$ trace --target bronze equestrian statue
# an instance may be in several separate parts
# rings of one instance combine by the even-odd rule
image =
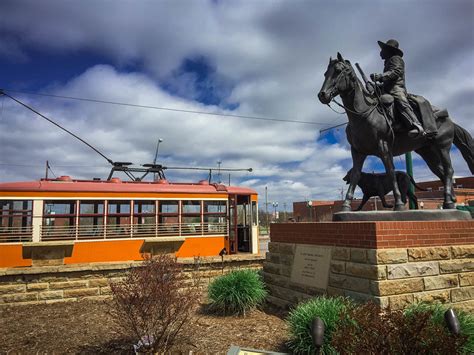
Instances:
[[[423,128],[419,129],[415,124],[423,121],[423,117],[417,118],[409,128],[396,129],[386,113],[380,100],[366,88],[358,78],[350,62],[344,59],[339,52],[336,59],[330,58],[328,67],[324,75],[325,79],[318,96],[322,104],[329,104],[336,96],[340,96],[348,118],[348,124],[346,130],[346,135],[351,147],[351,152],[353,163],[350,179],[350,184],[343,203],[343,211],[350,211],[355,188],[359,180],[363,164],[367,156],[372,155],[380,158],[393,185],[393,191],[395,202],[394,210],[402,210],[404,206],[396,179],[393,157],[413,151],[417,152],[425,161],[432,172],[439,177],[444,186],[444,197],[443,208],[448,209],[455,208],[455,199],[453,187],[453,171],[450,155],[451,145],[455,144],[468,164],[470,171],[474,175],[474,141],[469,132],[453,122],[444,110],[434,113],[437,134],[423,134]],[[420,114],[420,109],[414,111]]]

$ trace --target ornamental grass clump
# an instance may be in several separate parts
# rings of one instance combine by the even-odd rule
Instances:
[[[314,353],[316,349],[311,336],[311,325],[313,320],[318,317],[323,321],[325,326],[324,343],[321,349],[323,354],[337,354],[331,344],[332,334],[338,326],[346,317],[347,312],[355,306],[349,299],[341,297],[329,298],[321,296],[299,304],[296,308],[291,311],[288,316],[287,321],[289,327],[290,339],[287,345],[292,352],[298,354],[310,354]]]
[[[255,270],[236,270],[217,278],[211,282],[208,288],[208,296],[210,303],[210,309],[216,312],[226,315],[236,314],[245,316],[246,312],[257,307],[263,303],[267,295],[262,278]]]
[[[432,314],[431,321],[436,324],[444,327],[446,326],[444,317],[444,313],[448,310],[449,307],[440,303],[432,303],[420,302],[411,305],[406,308],[404,312],[406,316],[416,316],[420,313],[425,312],[431,312]],[[463,354],[474,354],[474,314],[470,314],[461,310],[456,310],[455,312],[460,324],[461,334],[466,337],[466,342],[459,352]]]

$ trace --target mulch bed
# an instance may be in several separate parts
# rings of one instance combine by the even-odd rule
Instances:
[[[81,301],[43,305],[0,307],[0,353],[81,353],[100,354],[121,353],[128,354],[133,352],[132,347],[133,340],[125,338],[117,332],[117,328],[106,311],[106,306],[104,302]],[[273,351],[286,352],[287,331],[284,319],[285,315],[269,307],[251,312],[244,317],[210,315],[202,305],[196,312],[191,326],[186,329],[173,353],[194,354],[225,354],[231,345]]]

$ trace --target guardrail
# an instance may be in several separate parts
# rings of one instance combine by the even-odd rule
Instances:
[[[163,237],[199,236],[218,235],[227,235],[227,223],[188,223],[184,224],[175,223],[171,224],[146,224],[112,225],[105,225],[96,226],[92,225],[76,226],[40,226],[40,241],[65,240],[87,240],[110,239],[134,239],[138,238]]]
[[[32,242],[32,226],[27,227],[0,227],[0,243],[21,242]]]

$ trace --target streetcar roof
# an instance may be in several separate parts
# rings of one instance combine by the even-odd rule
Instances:
[[[214,194],[234,194],[257,195],[256,191],[245,187],[229,186],[213,183],[210,184],[205,180],[195,183],[172,183],[165,180],[159,180],[155,182],[143,181],[123,181],[117,178],[113,178],[110,180],[75,180],[67,176],[62,176],[56,179],[43,179],[35,181],[13,182],[0,183],[0,192],[25,192],[29,191],[34,192],[100,192],[145,193],[165,193]]]

